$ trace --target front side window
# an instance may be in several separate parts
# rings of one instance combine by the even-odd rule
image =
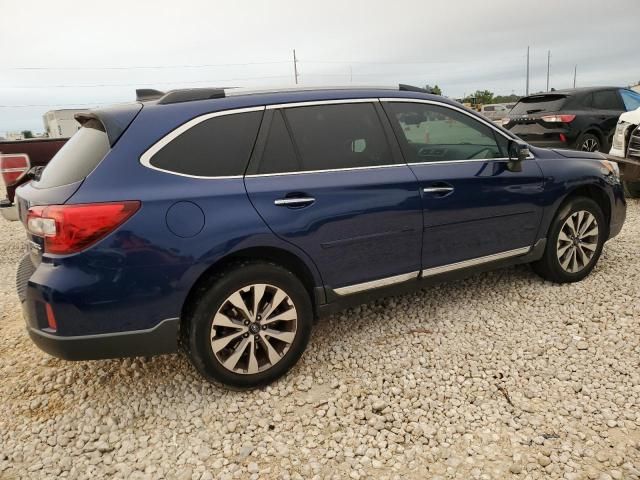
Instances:
[[[300,157],[300,171],[308,171],[379,166],[394,163],[386,137],[375,107],[370,103],[355,103],[351,104],[342,104],[287,108],[283,110]]]
[[[263,111],[256,112],[236,113],[210,118],[197,124],[178,136],[153,155],[149,162],[151,166],[180,174],[203,177],[235,176],[244,174],[257,134]]]
[[[625,105],[625,109],[628,111],[634,110],[640,108],[640,94],[630,90],[620,90],[623,101]]]
[[[406,161],[412,163],[439,161],[504,158],[506,154],[508,140],[500,135],[496,135],[492,128],[469,116],[446,107],[429,104],[406,102],[390,102],[384,106],[389,113],[390,119],[397,132]]]

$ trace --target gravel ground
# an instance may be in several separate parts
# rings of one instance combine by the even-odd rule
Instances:
[[[25,334],[13,278],[23,239],[20,225],[2,222],[0,237],[0,330],[0,478],[115,478],[184,479],[435,478],[494,479],[499,478],[638,479],[640,472],[640,201],[629,204],[627,223],[621,235],[608,243],[596,271],[582,283],[562,286],[543,282],[524,266],[481,275],[350,310],[320,323],[301,362],[283,379],[264,390],[234,393],[202,381],[182,355],[107,361],[69,363],[48,357],[33,346]]]

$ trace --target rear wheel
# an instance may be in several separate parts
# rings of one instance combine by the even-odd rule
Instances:
[[[599,205],[591,199],[583,197],[578,197],[571,200],[561,208],[551,225],[543,257],[532,265],[535,272],[545,279],[559,283],[575,282],[583,279],[590,273],[599,259],[605,239],[606,230],[605,225],[605,218]]]
[[[640,181],[631,182],[629,181],[624,181],[623,184],[625,192],[625,195],[632,198],[640,198]]]
[[[600,139],[595,135],[590,133],[582,134],[576,143],[576,149],[578,150],[590,152],[601,151],[602,147]]]
[[[283,375],[298,361],[308,342],[312,323],[312,306],[306,290],[294,274],[277,265],[264,262],[246,262],[226,271],[213,279],[210,286],[203,291],[187,320],[189,324],[187,343],[191,361],[201,374],[211,381],[217,381],[234,388],[252,388],[268,384]]]

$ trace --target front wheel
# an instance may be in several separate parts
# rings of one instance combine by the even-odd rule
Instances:
[[[593,199],[582,197],[578,197],[571,200],[562,207],[551,224],[544,254],[540,260],[532,264],[534,271],[544,279],[559,283],[577,282],[586,277],[595,266],[600,256],[606,235],[605,217],[599,205]]]
[[[264,262],[245,262],[218,274],[195,301],[191,313],[187,316],[188,332],[185,341],[191,361],[200,373],[210,381],[216,381],[235,388],[252,388],[266,385],[286,373],[300,358],[309,340],[313,316],[311,302],[305,288],[294,274],[275,264]]]

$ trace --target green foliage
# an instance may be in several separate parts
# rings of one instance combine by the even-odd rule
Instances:
[[[426,84],[424,88],[431,93],[437,95],[442,95],[442,91],[438,85],[431,86],[430,84]]]
[[[29,139],[34,138],[33,132],[29,130],[25,130],[21,132],[23,136],[25,139]]]

